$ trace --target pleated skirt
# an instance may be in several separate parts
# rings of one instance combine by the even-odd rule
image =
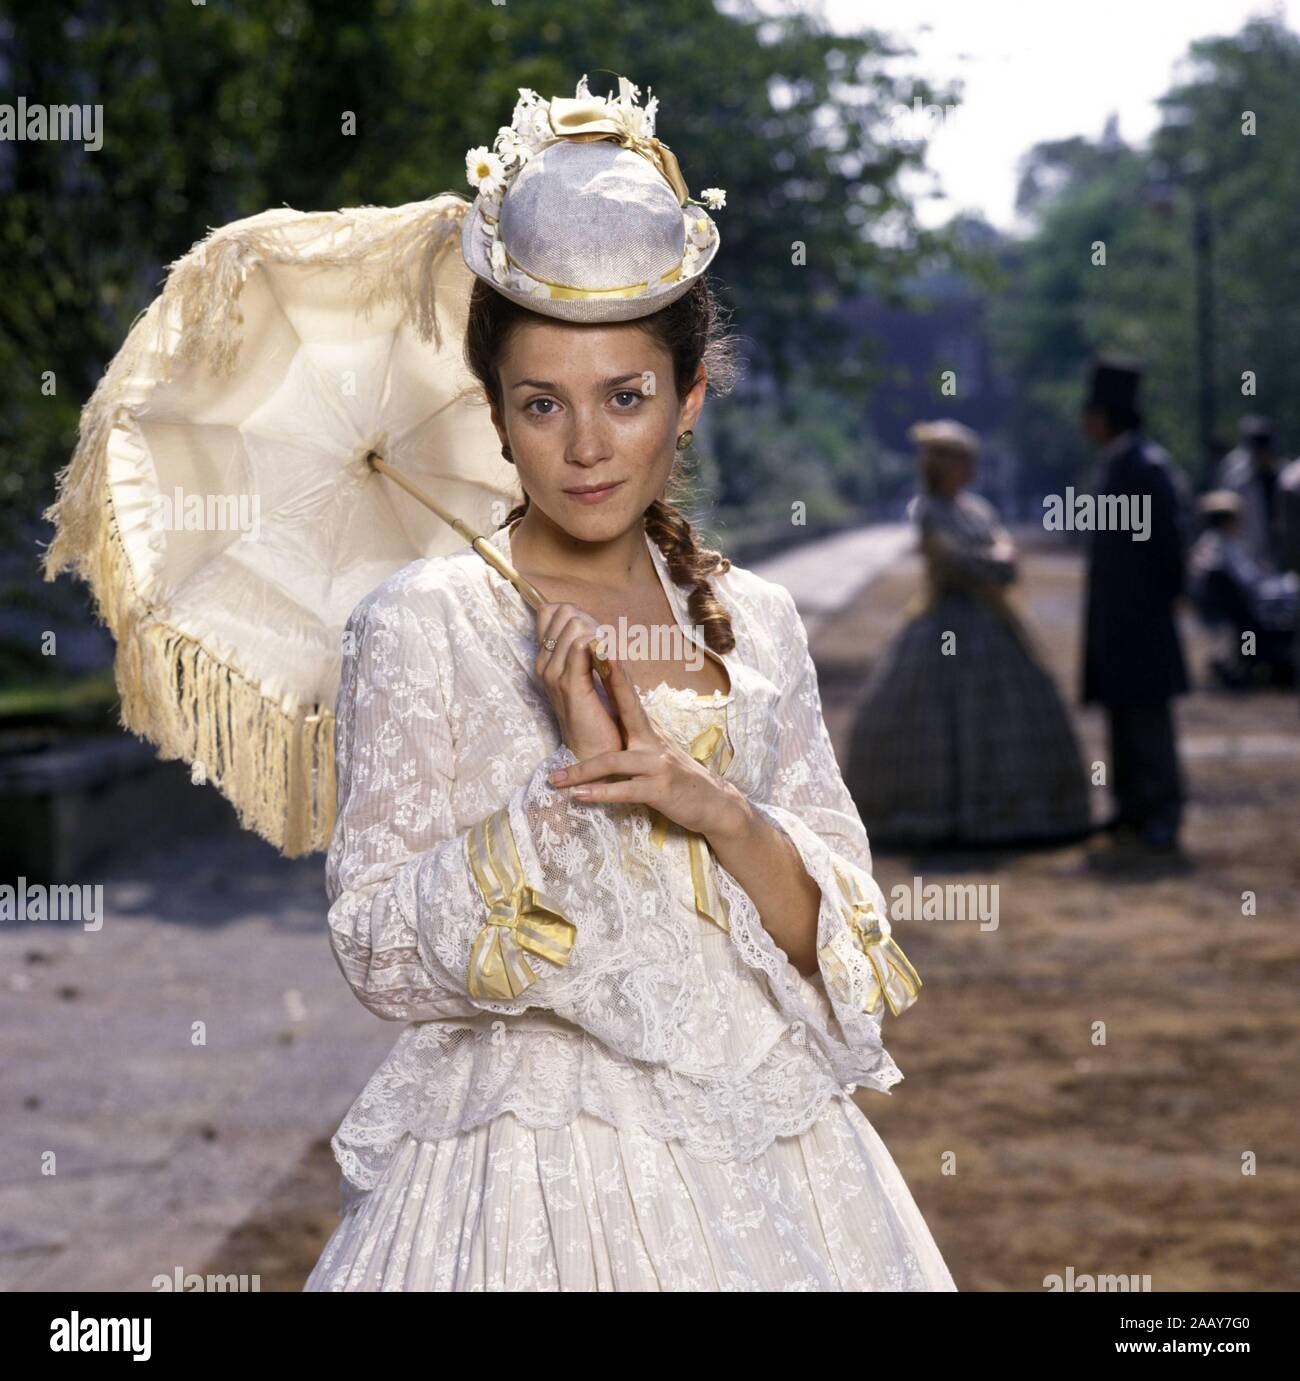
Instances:
[[[303,1289],[310,1291],[952,1291],[957,1288],[897,1166],[867,1118],[849,1098],[837,1098],[806,1132],[778,1139],[750,1162],[708,1162],[689,1155],[679,1144],[612,1126],[585,1113],[559,1129],[531,1129],[508,1112],[471,1131],[435,1142],[403,1137],[376,1188],[352,1198]]]

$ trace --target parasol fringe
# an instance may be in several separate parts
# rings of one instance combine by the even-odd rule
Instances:
[[[120,698],[119,722],[124,729],[151,740],[163,760],[180,759],[197,771],[196,780],[211,783],[232,803],[242,828],[252,830],[290,857],[328,848],[335,817],[334,713],[323,708],[290,714],[235,669],[210,653],[195,639],[157,619],[137,601],[117,597],[132,585],[129,567],[115,527],[110,527],[107,539],[96,554],[92,590],[109,592],[98,611],[117,641],[115,672]]]
[[[382,302],[398,301],[407,320],[412,321],[422,341],[433,339],[440,350],[444,342],[436,313],[436,274],[449,250],[458,243],[467,203],[451,194],[427,202],[427,211],[416,217],[406,217],[375,237],[352,243],[339,261],[354,266],[364,311]]]
[[[348,232],[310,257],[313,265],[354,269],[364,308],[395,300],[424,341],[441,340],[433,288],[442,259],[455,243],[469,202],[448,192],[411,208],[364,207],[314,214],[275,210],[217,229],[170,265],[163,292],[134,322],[124,343],[82,409],[73,457],[56,475],[56,498],[43,515],[55,530],[40,562],[45,581],[70,568],[90,586],[96,614],[116,641],[115,669],[122,727],[153,742],[162,758],[201,764],[206,778],[232,802],[243,828],[252,829],[290,857],[329,847],[335,812],[334,714],[325,707],[302,708],[292,715],[240,673],[173,626],[139,595],[113,515],[106,480],[108,440],[117,425],[129,425],[148,394],[139,384],[146,364],[154,386],[169,381],[179,367],[195,364],[229,375],[243,343],[239,295],[251,269],[265,262],[304,262],[284,230],[312,221]]]

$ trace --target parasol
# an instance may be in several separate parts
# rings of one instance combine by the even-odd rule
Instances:
[[[362,207],[322,213],[275,209],[217,229],[171,266],[163,292],[139,318],[83,410],[77,447],[47,516],[57,528],[42,562],[47,581],[71,566],[87,581],[114,639],[122,726],[154,743],[162,758],[188,760],[194,780],[214,784],[236,809],[240,822],[292,857],[328,846],[335,814],[334,715],[346,618],[367,592],[406,564],[473,544],[536,608],[543,598],[474,528],[495,529],[520,496],[514,469],[503,459],[486,401],[459,353],[473,278],[457,250],[466,200],[446,194],[395,208]]]

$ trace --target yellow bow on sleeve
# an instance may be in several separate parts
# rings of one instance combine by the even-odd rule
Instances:
[[[688,832],[687,837],[695,908],[700,915],[729,932],[729,918],[725,903],[718,892],[710,847],[703,836],[695,832]],[[692,741],[688,750],[692,758],[719,774],[725,772],[735,754],[721,725],[716,723],[701,731]],[[658,817],[650,839],[658,847],[662,849],[670,823],[661,813],[655,812]]]
[[[517,997],[539,977],[527,958],[527,951],[560,966],[567,964],[576,935],[576,927],[531,885],[527,883],[506,807],[502,808],[470,831],[467,844],[469,863],[490,915],[472,945],[468,968],[467,987],[471,997],[510,1000]]]
[[[878,915],[873,901],[866,896],[855,872],[847,879],[841,869],[835,868],[834,872],[848,906],[846,921],[857,947],[869,961],[873,974],[873,981],[864,1010],[871,1013],[880,1012],[886,1002],[895,1017],[915,1003],[922,985],[920,976],[889,932],[887,921]],[[828,945],[818,952],[828,970],[838,970],[843,992],[848,990],[848,978],[839,958]]]

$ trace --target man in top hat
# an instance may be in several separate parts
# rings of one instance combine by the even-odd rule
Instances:
[[[1275,445],[1275,435],[1272,420],[1258,414],[1247,414],[1239,422],[1240,442],[1220,462],[1217,479],[1218,487],[1236,492],[1243,499],[1240,540],[1247,554],[1267,575],[1283,570],[1280,546],[1280,520],[1277,485],[1281,459]]]
[[[1189,687],[1173,606],[1185,587],[1185,551],[1181,483],[1164,450],[1143,435],[1138,400],[1141,372],[1133,362],[1112,357],[1093,362],[1089,393],[1080,414],[1084,432],[1099,447],[1098,500],[1107,495],[1127,497],[1127,504],[1098,505],[1098,513],[1138,510],[1149,515],[1140,528],[1100,527],[1092,535],[1088,579],[1083,688],[1084,703],[1102,703],[1109,719],[1112,786],[1118,810],[1107,826],[1128,844],[1158,852],[1176,852],[1183,800],[1171,700]]]

